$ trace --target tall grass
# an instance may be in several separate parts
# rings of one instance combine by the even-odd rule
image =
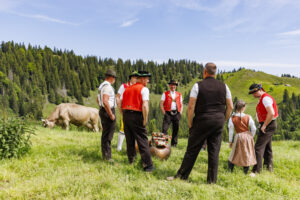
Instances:
[[[230,150],[227,143],[223,143],[221,148],[218,181],[216,185],[206,185],[207,157],[207,152],[200,152],[196,163],[188,181],[176,180],[172,182],[166,181],[166,177],[175,174],[181,163],[187,143],[187,139],[180,139],[178,147],[172,150],[171,157],[166,161],[161,161],[155,158],[153,160],[157,170],[150,174],[142,172],[140,159],[133,165],[128,164],[125,150],[121,152],[116,152],[117,133],[112,143],[112,155],[115,162],[111,164],[101,160],[100,143],[101,133],[70,131],[69,132],[59,129],[51,130],[37,127],[36,135],[32,137],[33,146],[30,153],[19,159],[5,160],[0,160],[0,199],[173,199],[290,199],[298,199],[300,184],[300,142],[289,141],[273,142],[274,160],[274,174],[264,171],[254,178],[244,175],[241,168],[236,168],[233,174],[227,171],[227,160]]]

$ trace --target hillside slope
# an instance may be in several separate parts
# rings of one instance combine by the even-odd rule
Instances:
[[[227,84],[231,91],[233,99],[235,97],[242,99],[246,101],[248,105],[248,111],[251,115],[255,115],[255,107],[258,100],[252,97],[252,95],[248,95],[249,87],[252,83],[258,83],[262,84],[265,91],[274,97],[277,103],[280,103],[282,100],[284,90],[287,89],[290,95],[294,92],[296,95],[300,95],[300,79],[294,78],[279,77],[262,72],[256,72],[249,70],[244,69],[234,73],[228,73],[224,74],[225,83]]]

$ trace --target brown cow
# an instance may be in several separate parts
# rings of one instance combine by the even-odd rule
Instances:
[[[99,118],[98,109],[70,103],[61,103],[63,104],[59,104],[47,119],[42,119],[44,127],[46,127],[53,128],[55,124],[61,126],[67,130],[69,130],[69,124],[71,123],[77,126],[85,126],[94,131],[96,132],[100,131],[98,126],[99,122]]]

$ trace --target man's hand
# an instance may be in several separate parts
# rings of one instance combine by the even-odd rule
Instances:
[[[113,113],[110,117],[110,118],[113,122],[115,119],[115,115]]]
[[[261,128],[261,130],[263,133],[267,133],[265,132],[266,126],[264,123]]]
[[[143,126],[146,126],[147,124],[147,120],[144,119],[143,124]]]
[[[163,115],[165,115],[164,105],[164,101],[161,101],[160,104],[160,108]]]

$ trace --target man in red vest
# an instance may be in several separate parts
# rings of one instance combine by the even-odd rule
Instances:
[[[122,101],[122,107],[124,127],[125,134],[127,146],[127,153],[128,159],[130,164],[134,163],[136,156],[135,143],[135,139],[137,142],[143,165],[144,171],[148,172],[152,172],[154,170],[153,163],[151,157],[148,140],[146,126],[148,118],[149,107],[148,103],[149,99],[149,90],[146,86],[149,81],[149,77],[151,77],[151,74],[145,71],[139,71],[138,74],[137,83],[127,88],[121,97]]]
[[[160,107],[162,112],[164,116],[162,128],[162,132],[166,134],[167,134],[170,123],[172,123],[172,137],[171,144],[172,146],[176,147],[177,143],[179,125],[179,121],[180,121],[183,109],[182,102],[183,102],[181,93],[176,91],[176,87],[178,86],[178,82],[174,81],[176,80],[172,80],[168,83],[169,85],[170,90],[163,93],[161,99]]]
[[[137,74],[139,72],[135,71],[133,73],[129,75],[129,81],[127,83],[123,83],[120,87],[116,96],[116,99],[118,107],[121,113],[121,127],[119,131],[117,147],[117,151],[121,151],[122,149],[122,145],[125,137],[124,130],[123,117],[122,110],[121,105],[122,107],[122,101],[120,97],[122,96],[126,88],[130,86],[136,84]]]
[[[263,156],[268,160],[264,162],[267,163],[267,169],[272,172],[273,170],[272,146],[272,136],[275,132],[277,127],[276,120],[278,116],[277,104],[273,97],[264,91],[261,84],[252,84],[249,89],[249,94],[252,94],[256,98],[260,99],[257,105],[256,110],[258,120],[260,125],[259,132],[257,136],[257,140],[255,146],[255,151],[256,155],[257,163],[253,168],[251,176],[255,176],[255,173],[260,173],[262,168],[262,162]]]

